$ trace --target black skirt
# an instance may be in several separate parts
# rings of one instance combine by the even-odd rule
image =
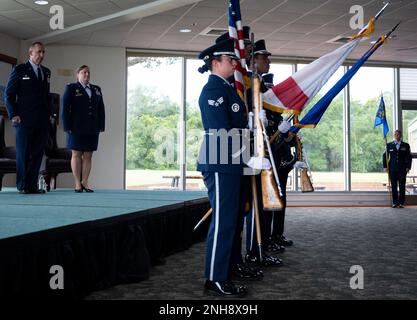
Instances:
[[[67,144],[67,148],[78,151],[96,151],[98,146],[99,135],[97,134],[68,134]]]

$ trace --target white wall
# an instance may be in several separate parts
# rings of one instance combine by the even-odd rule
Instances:
[[[17,39],[2,33],[0,33],[0,42],[2,45],[0,48],[0,53],[17,59],[19,57],[20,47],[20,40]],[[5,132],[5,136],[6,144],[9,145],[14,145],[15,143],[15,139],[14,130],[10,125],[8,118],[6,121]],[[6,84],[1,84],[4,85]]]
[[[0,42],[2,45],[0,49],[0,53],[16,58],[18,58],[19,54],[20,46],[20,40],[16,38],[10,36],[3,33],[0,33]]]
[[[75,72],[78,67],[84,64],[90,66],[91,76],[91,83],[98,85],[102,88],[106,114],[106,127],[105,132],[100,134],[98,150],[93,155],[93,165],[90,177],[90,186],[93,188],[122,189],[124,185],[125,130],[126,96],[126,53],[124,48],[46,45],[46,51],[43,64],[51,69],[51,92],[62,95],[66,84],[75,81]],[[73,179],[71,174],[59,174],[57,187],[73,187]],[[61,126],[58,132],[58,145],[63,148],[67,140]],[[58,75],[58,69],[72,69],[74,76],[66,76]]]
[[[20,46],[20,40],[2,33],[0,33],[0,43],[2,44],[0,48],[0,53],[15,58],[19,58]],[[8,119],[6,119],[5,130],[5,137],[6,145],[15,145],[15,136],[14,129],[12,128]],[[15,174],[6,174],[3,180],[3,185],[6,186],[11,185],[15,186]],[[1,84],[4,85],[6,84]]]

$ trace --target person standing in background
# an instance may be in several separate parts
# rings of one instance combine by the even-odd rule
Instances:
[[[388,150],[388,159],[389,173],[391,185],[392,195],[392,208],[403,208],[405,201],[405,192],[406,178],[407,174],[411,168],[412,160],[410,148],[409,144],[402,141],[402,132],[399,130],[394,130],[394,141],[387,144],[386,151],[383,156],[383,165],[385,170],[387,170],[386,153]],[[399,194],[397,189],[399,186]]]
[[[64,129],[68,134],[67,147],[72,150],[71,166],[75,182],[75,187],[74,191],[78,193],[84,192],[95,192],[89,186],[88,181],[92,165],[92,153],[97,150],[99,137],[99,133],[104,131],[105,127],[105,110],[101,88],[90,83],[90,70],[88,66],[83,65],[77,69],[77,82],[73,83],[67,85],[63,96],[63,104],[62,117]]]
[[[45,193],[45,191],[38,189],[37,182],[44,152],[48,137],[49,119],[51,115],[51,110],[49,101],[50,85],[50,79],[51,73],[49,69],[40,65],[44,58],[45,50],[44,45],[40,42],[34,42],[29,49],[29,61],[14,68],[9,78],[5,91],[5,102],[9,118],[16,130],[16,186],[19,192],[23,194],[38,194]]]

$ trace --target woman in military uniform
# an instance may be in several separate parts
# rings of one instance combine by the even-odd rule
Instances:
[[[67,85],[63,96],[63,106],[62,117],[64,129],[68,134],[67,147],[72,150],[71,166],[75,182],[75,192],[79,193],[84,192],[94,192],[89,187],[88,181],[92,164],[92,152],[97,150],[99,133],[104,131],[105,127],[105,115],[103,97],[100,87],[90,83],[90,71],[88,66],[84,65],[77,69],[77,82],[73,83]]]
[[[204,140],[201,148],[197,166],[197,170],[202,172],[207,189],[210,203],[213,210],[213,215],[207,238],[207,243],[205,273],[206,278],[205,289],[207,293],[212,293],[224,296],[235,296],[240,297],[246,295],[246,288],[242,286],[236,286],[230,280],[230,262],[234,244],[234,239],[238,226],[241,201],[241,192],[243,177],[243,169],[244,165],[242,159],[234,157],[235,151],[231,146],[232,137],[240,136],[243,129],[247,127],[247,111],[244,103],[231,85],[226,79],[232,76],[238,63],[238,58],[234,52],[234,40],[229,39],[215,44],[200,53],[199,58],[204,60],[204,66],[198,70],[202,72],[211,71],[207,84],[203,88],[199,99],[202,121],[205,132]]]

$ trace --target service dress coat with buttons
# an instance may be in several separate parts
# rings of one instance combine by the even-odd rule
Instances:
[[[98,136],[100,132],[104,131],[105,127],[105,108],[101,89],[98,85],[89,84],[91,91],[91,99],[89,96],[83,86],[80,82],[67,84],[63,97],[62,122],[63,120],[64,131],[70,132],[69,137],[69,141],[75,142],[76,147],[72,149],[88,151],[86,149],[92,149],[86,145],[91,145],[94,151],[94,141],[96,136],[98,142]],[[86,146],[82,145],[85,140]]]

